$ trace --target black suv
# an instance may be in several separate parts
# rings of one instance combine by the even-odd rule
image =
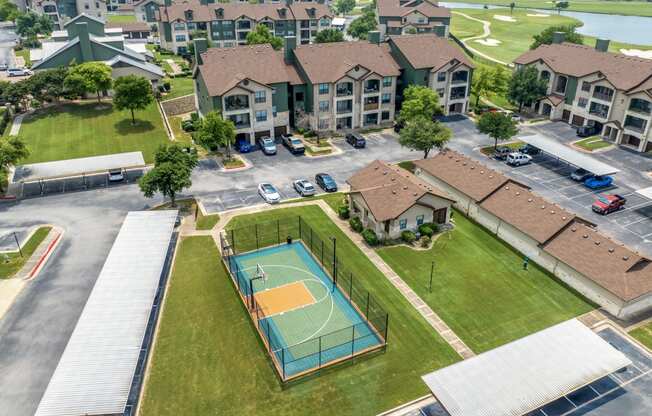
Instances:
[[[353,146],[355,148],[364,148],[366,145],[366,141],[364,137],[357,133],[350,133],[346,134],[346,142]]]

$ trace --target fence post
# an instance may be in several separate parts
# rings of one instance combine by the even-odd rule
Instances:
[[[310,228],[310,248],[312,252],[313,250],[313,231],[311,227]]]
[[[319,363],[318,368],[321,368],[322,364],[322,336],[319,336]]]
[[[281,359],[282,373],[282,377],[285,382],[286,377],[285,372],[285,355],[284,353],[285,349],[284,347],[281,351]]]
[[[258,225],[256,222],[255,226],[255,230],[256,246],[257,251],[259,248],[259,244],[258,229]]]
[[[254,298],[253,283],[253,279],[250,279],[249,282],[249,292],[250,302],[250,306],[253,310],[254,306]]]
[[[233,254],[236,254],[236,244],[234,234],[234,229],[232,229],[231,232],[231,237],[232,243],[231,241],[232,246],[232,250]]]
[[[324,268],[323,256],[324,252],[324,243],[322,239],[321,241],[321,265],[323,270]]]
[[[386,313],[385,334],[384,335],[385,344],[387,344],[388,328],[388,323],[389,315],[390,314]]]
[[[352,346],[352,350],[351,354],[352,356],[354,355],[354,351],[355,335],[355,325],[353,325],[352,328],[352,342],[351,340]]]
[[[368,291],[367,294],[366,309],[365,316],[368,321],[369,306],[370,298],[370,294]]]
[[[352,300],[352,293],[353,279],[353,275],[351,271],[350,274],[350,282],[349,295],[349,299]]]
[[[269,329],[269,320],[270,319],[266,320],[267,331],[266,334],[268,342],[269,349],[270,353],[272,353],[272,349],[271,340]]]
[[[299,227],[299,239],[302,239],[302,225],[301,216],[298,217]]]
[[[280,244],[280,219],[277,219],[277,244],[281,245]]]

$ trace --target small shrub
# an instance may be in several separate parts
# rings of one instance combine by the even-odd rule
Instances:
[[[363,230],[363,225],[361,221],[358,217],[354,217],[349,220],[349,224],[350,226],[354,231],[359,233],[360,232]]]
[[[190,115],[190,120],[192,120],[192,122],[195,122],[199,120],[199,116],[197,112],[192,112]]]
[[[421,225],[420,225],[418,229],[419,233],[424,236],[431,237],[434,233],[434,232],[431,227],[430,224],[425,224],[425,223]]]
[[[362,236],[367,244],[371,246],[375,246],[379,244],[379,241],[377,236],[375,232],[371,229],[366,229],[362,232]]]
[[[316,137],[317,135],[314,131],[308,130],[303,133],[303,136],[306,138]]]
[[[165,90],[166,91],[170,91],[171,87],[171,81],[169,79],[165,79],[162,85]]]
[[[159,85],[157,86],[158,92],[162,92],[161,93],[166,91],[164,86],[163,85]]]
[[[350,215],[349,208],[347,205],[343,205],[345,206],[341,206],[337,208],[338,216],[342,219],[349,219]]]
[[[405,243],[410,244],[414,243],[415,239],[416,241],[416,236],[414,232],[408,230],[401,232],[401,238]]]
[[[181,124],[182,129],[187,132],[195,131],[195,122],[194,124],[192,120],[183,120]]]
[[[297,133],[297,134],[302,135],[304,134],[305,130],[305,129],[300,127],[296,129]]]
[[[425,248],[429,247],[429,246],[431,242],[431,238],[427,236],[423,236],[420,241],[420,243],[421,247]]]

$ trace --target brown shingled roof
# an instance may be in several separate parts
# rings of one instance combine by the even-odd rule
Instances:
[[[542,45],[519,56],[514,63],[526,65],[541,60],[547,64],[553,71],[571,76],[582,77],[597,72],[604,74],[609,81],[617,88],[623,90],[628,90],[637,86],[652,75],[652,60],[608,52],[601,52],[592,47],[567,43],[562,44]]]
[[[484,200],[480,205],[492,214],[526,234],[541,244],[547,241],[566,226],[574,219],[575,215],[535,194],[528,188],[514,182],[509,181]]]
[[[453,45],[446,39],[433,34],[419,34],[417,35],[391,36],[390,39],[415,69],[431,68],[435,70],[440,68],[453,60],[460,62],[474,69],[474,66],[461,50],[461,49]]]
[[[399,0],[377,0],[377,4],[378,16],[387,17],[402,17],[416,10],[428,17],[450,17],[451,15],[450,10],[444,7],[438,6],[436,2],[432,2],[427,0],[422,1],[419,5],[414,5],[416,2],[409,3],[401,6]]]
[[[446,150],[438,154],[432,158],[415,161],[415,165],[419,168],[444,182],[470,197],[475,201],[482,201],[493,192],[509,180],[506,176],[496,171],[457,152],[450,150]]]
[[[275,51],[271,46],[265,45],[238,46],[230,48],[211,48],[202,55],[203,64],[199,65],[198,69],[202,76],[211,96],[220,96],[244,80],[248,79],[264,85],[287,82],[294,85],[303,83],[294,66],[285,64],[283,51]]]
[[[544,250],[595,282],[624,301],[629,301],[635,299],[652,291],[652,264],[649,259],[642,257],[629,249],[615,242],[592,228],[577,222],[574,222],[545,246]]]
[[[396,218],[417,203],[421,198],[427,194],[450,200],[444,192],[432,186],[421,181],[412,174],[398,167],[390,165],[382,161],[376,160],[357,172],[346,181],[351,187],[351,193],[360,193],[374,218],[379,222]]]
[[[400,75],[399,67],[389,52],[388,48],[384,45],[373,44],[366,41],[342,42],[305,45],[298,46],[295,50],[296,60],[312,83],[324,83],[335,82],[356,66],[360,66],[382,76],[396,76]]]
[[[106,25],[107,28],[122,28],[123,32],[144,31],[151,31],[150,26],[145,22],[108,22]]]

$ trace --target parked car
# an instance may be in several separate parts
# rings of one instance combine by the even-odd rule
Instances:
[[[493,155],[495,159],[500,160],[505,160],[509,154],[513,152],[513,149],[510,148],[505,146],[500,146],[495,149],[495,150]]]
[[[9,77],[20,76],[24,76],[31,75],[32,71],[28,69],[24,68],[11,68],[7,70],[7,74]]]
[[[613,180],[612,176],[594,176],[585,180],[584,183],[585,186],[591,189],[598,189],[608,187],[612,184]]]
[[[270,183],[262,183],[258,185],[258,192],[260,195],[266,202],[271,204],[280,202],[281,197],[276,188]]]
[[[271,137],[267,136],[263,136],[263,137],[258,138],[258,143],[262,150],[264,154],[269,155],[274,155],[277,153],[277,149],[275,141]]]
[[[346,136],[346,142],[351,145],[355,148],[364,148],[366,145],[366,141],[364,137],[358,133],[347,133]]]
[[[593,124],[595,125],[588,126],[590,125],[581,126],[577,128],[577,135],[580,137],[589,137],[598,134],[601,130],[600,126]]]
[[[311,196],[315,194],[316,190],[313,184],[309,181],[305,179],[294,180],[293,185],[294,189],[302,196]]]
[[[602,194],[604,195],[599,195],[597,199],[593,202],[592,206],[592,210],[597,213],[604,215],[608,214],[612,212],[617,211],[624,208],[626,202],[626,198],[620,195],[616,194]]]
[[[283,134],[282,137],[282,142],[288,149],[291,153],[296,154],[305,154],[305,147],[303,143],[300,139],[296,138],[291,134]]]
[[[518,149],[519,152],[522,153],[529,155],[535,155],[540,153],[540,149],[529,144],[525,144]]]
[[[108,172],[108,178],[109,182],[120,182],[124,180],[124,175],[122,169],[110,169]]]
[[[338,188],[336,183],[329,174],[325,173],[318,173],[315,177],[315,182],[323,189],[327,192],[336,192]]]
[[[8,68],[7,64],[3,63],[0,63],[0,71],[6,71]]]
[[[241,138],[236,140],[235,146],[236,150],[240,152],[241,153],[246,153],[251,152],[253,148],[249,142],[249,140],[244,138]]]
[[[584,169],[580,168],[571,173],[570,178],[575,181],[579,182],[583,182],[595,175]]]
[[[511,166],[520,166],[528,164],[532,161],[532,157],[529,155],[518,152],[513,152],[508,155],[506,159],[506,163]]]

